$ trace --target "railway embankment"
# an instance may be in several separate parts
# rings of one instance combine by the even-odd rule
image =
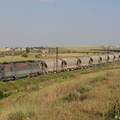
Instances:
[[[72,119],[79,120],[102,120],[107,119],[105,120],[114,119],[119,117],[120,107],[120,80],[119,82],[120,74],[120,68],[119,70],[120,62],[113,63],[100,66],[96,66],[84,69],[74,71],[66,72],[55,74],[42,75],[37,77],[27,78],[22,79],[14,81],[6,82],[0,82],[0,91],[6,96],[2,99],[0,99],[0,119],[7,120],[17,120],[15,119],[25,120],[29,119],[30,120],[56,120],[56,118],[59,120],[74,120]]]

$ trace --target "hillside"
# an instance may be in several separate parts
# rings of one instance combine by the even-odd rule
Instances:
[[[1,97],[0,102],[0,120],[104,120],[108,120],[116,118],[118,120],[120,109],[120,92],[119,94],[120,88],[120,71],[119,66],[120,68],[120,61],[115,63],[107,64],[102,66],[98,66],[74,71],[67,72],[55,74],[43,75],[36,77],[30,78],[26,78],[19,80],[4,83],[0,81],[0,93]]]

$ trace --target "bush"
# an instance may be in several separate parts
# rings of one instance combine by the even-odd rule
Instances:
[[[0,99],[2,99],[9,96],[13,94],[13,92],[9,92],[4,94],[1,90],[0,93]]]
[[[64,98],[62,99],[69,101],[67,102],[79,100],[80,98],[80,93],[77,92],[77,91],[73,91],[71,92]]]
[[[4,93],[4,97],[7,97],[13,94],[13,92],[9,92],[5,94]]]
[[[6,120],[26,120],[27,119],[27,115],[23,112],[21,111],[17,111],[13,113],[11,113],[8,115],[8,119]]]
[[[105,120],[112,120],[112,119],[116,120],[120,120],[120,104],[115,104],[111,106],[110,107],[108,111],[105,115]]]
[[[27,118],[31,120],[38,120],[37,114],[34,112],[35,111],[30,109],[27,114]]]
[[[76,90],[76,91],[80,93],[84,93],[93,89],[92,88],[91,86],[82,86],[80,87]]]
[[[4,95],[2,91],[0,91],[0,99],[4,98]]]
[[[83,100],[87,99],[87,94],[84,93],[87,92],[93,89],[92,88],[91,86],[82,86],[77,89],[71,92],[65,97],[62,99],[68,101],[68,102],[72,101]]]
[[[84,100],[88,98],[88,95],[86,94],[81,94],[80,96],[80,100]]]
[[[20,57],[25,57],[25,58],[29,56],[26,54],[24,54]]]
[[[95,77],[92,81],[91,79],[91,83],[101,82],[102,81],[107,80],[107,78],[103,76],[97,76],[99,77]]]
[[[35,58],[39,58],[43,55],[40,54],[39,55],[35,55]]]

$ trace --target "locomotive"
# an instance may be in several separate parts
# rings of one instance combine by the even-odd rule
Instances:
[[[35,76],[38,75],[42,74],[42,71],[40,66],[38,62],[34,61],[19,61],[21,62],[17,62],[2,64],[0,66],[0,80],[5,81],[14,80],[18,78],[27,77]]]
[[[24,77],[28,77],[37,76],[43,74],[47,74],[57,72],[67,71],[79,69],[91,66],[97,65],[104,64],[109,62],[118,61],[120,60],[120,54],[111,54],[107,55],[103,55],[93,56],[79,57],[75,57],[61,58],[57,60],[57,65],[56,63],[56,59],[41,60],[37,61],[23,61],[8,63],[0,64],[0,80],[2,81],[6,81],[13,80]],[[56,64],[57,66],[57,71],[56,68]]]

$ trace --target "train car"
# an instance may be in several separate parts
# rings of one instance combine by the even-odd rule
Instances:
[[[115,57],[114,61],[119,61],[120,59],[120,55],[118,54],[113,54]]]
[[[101,63],[102,59],[100,56],[89,56],[92,60],[92,65],[99,65]]]
[[[36,76],[38,74],[42,74],[42,71],[40,66],[38,66],[40,65],[36,63],[38,62],[27,62],[25,63],[17,63],[13,66],[16,68],[14,68],[16,72],[15,73],[15,77],[21,77],[24,76],[22,77],[27,76]]]
[[[115,56],[112,54],[110,54],[108,55],[109,59],[109,60],[107,61],[112,62],[115,60]]]
[[[109,60],[109,56],[107,55],[99,55],[101,58],[102,59],[100,63],[101,64],[107,63]]]
[[[80,59],[79,59],[75,57],[71,57],[67,58],[62,58],[63,62],[64,60],[66,64],[66,68],[64,69],[71,70],[78,69],[79,68],[81,63]]]
[[[92,58],[91,58],[87,56],[88,57],[76,57],[81,61],[80,65],[81,69],[83,67],[91,66],[93,61]]]
[[[42,72],[41,68],[37,62],[14,62],[16,63],[2,64],[0,67],[0,74],[1,72],[0,77],[0,79],[3,80],[13,80],[19,78],[30,76],[35,76],[39,74],[42,74]]]
[[[41,60],[43,61],[41,65],[42,65],[42,69],[44,74],[49,73],[59,72],[64,70],[65,68],[66,70],[66,62],[64,60],[60,59],[58,59],[58,67],[57,69],[56,63],[56,59],[50,59],[46,60]]]

